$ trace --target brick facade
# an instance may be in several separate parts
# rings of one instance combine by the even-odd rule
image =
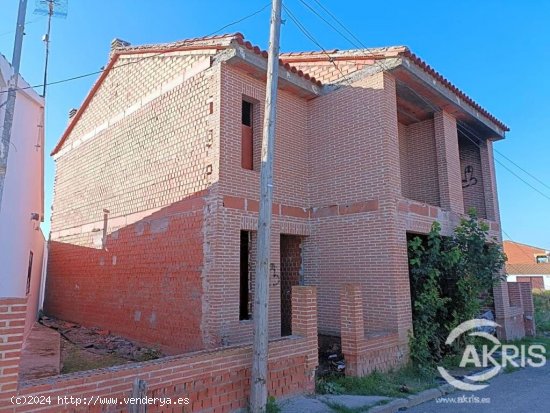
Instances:
[[[115,75],[108,74],[95,90],[96,95],[129,96],[111,109],[93,97],[72,124],[56,150],[57,169],[46,302],[46,311],[73,321],[102,325],[135,339],[182,351],[248,343],[252,337],[252,321],[241,318],[241,232],[250,231],[250,262],[254,262],[254,233],[257,229],[261,135],[265,93],[265,55],[237,35],[212,52],[203,50],[184,51],[148,62],[144,68],[159,78],[147,77],[157,88],[136,80],[145,96],[135,103]],[[356,371],[365,372],[381,366],[390,367],[399,353],[404,361],[412,322],[407,253],[407,233],[427,233],[434,220],[440,221],[445,233],[450,233],[473,198],[463,194],[461,156],[457,126],[458,117],[473,122],[497,122],[495,139],[502,137],[501,124],[482,110],[481,120],[470,118],[463,108],[433,111],[417,121],[406,120],[401,72],[372,70],[373,62],[357,57],[340,64],[359,73],[348,82],[321,86],[306,73],[307,67],[327,82],[336,81],[334,69],[298,61],[301,56],[293,56],[294,69],[287,62],[282,68],[277,116],[269,311],[270,339],[280,338],[288,301],[281,294],[281,275],[287,253],[286,236],[300,241],[299,283],[317,287],[319,306],[319,333],[340,336],[344,314],[340,291],[354,285],[354,302],[365,310],[352,310],[363,322],[354,338],[366,361],[356,360]],[[492,236],[501,239],[491,142],[483,142],[475,168],[482,192],[474,197],[476,202],[483,202]],[[511,312],[506,284],[494,288],[498,315],[506,326]],[[251,118],[243,128],[243,100],[252,105]],[[138,62],[124,77],[141,76]],[[253,294],[253,268],[249,269],[249,294]],[[163,337],[163,330],[175,331],[179,322],[185,329]],[[243,162],[242,156],[252,151],[252,161]]]
[[[19,364],[24,335],[27,306],[27,298],[0,298],[0,409],[2,407],[1,400],[1,395],[16,391],[19,371]]]
[[[511,307],[517,315],[516,317],[519,319],[517,330],[510,338],[519,338],[524,336],[522,335],[534,336],[536,335],[536,331],[534,319],[534,307],[532,291],[533,287],[530,282],[508,282],[507,284]]]
[[[190,405],[162,405],[158,402],[147,406],[147,412],[178,412],[187,411],[209,413],[224,413],[246,408],[250,386],[250,371],[252,352],[250,344],[191,353],[140,363],[134,363],[108,368],[70,374],[18,383],[19,354],[23,337],[23,328],[25,317],[24,302],[3,299],[0,303],[0,330],[4,339],[0,344],[0,368],[2,372],[0,380],[0,412],[35,412],[39,411],[60,412],[127,412],[128,408],[122,397],[131,397],[132,384],[136,378],[143,380],[147,383],[147,396],[175,400],[189,397]],[[271,341],[269,345],[269,376],[268,391],[271,396],[279,397],[302,393],[312,393],[315,387],[314,374],[317,363],[317,304],[315,287],[299,287],[293,289],[293,312],[292,327],[294,335],[286,338]],[[36,396],[39,401],[43,397],[51,397],[51,404],[22,404],[17,406],[11,403],[11,396]],[[57,397],[94,398],[98,403],[91,405],[59,405]],[[119,397],[119,404],[101,404],[101,398]]]
[[[365,330],[364,317],[363,294],[359,285],[348,284],[343,286],[340,296],[341,333],[342,352],[346,361],[346,376],[364,376],[375,371],[384,371],[404,364],[407,360],[408,349],[407,345],[400,341],[397,333],[385,332],[370,333]]]

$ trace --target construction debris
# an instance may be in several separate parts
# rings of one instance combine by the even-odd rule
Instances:
[[[145,361],[159,358],[165,356],[157,349],[142,346],[122,337],[112,334],[107,330],[96,327],[88,328],[75,323],[65,321],[50,317],[42,316],[39,322],[47,327],[55,329],[67,340],[71,343],[92,353],[100,355],[105,355],[112,354],[130,361]]]

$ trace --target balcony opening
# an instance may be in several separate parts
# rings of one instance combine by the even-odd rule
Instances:
[[[464,204],[464,210],[467,214],[473,208],[475,209],[479,218],[487,218],[486,212],[484,182],[483,182],[480,149],[480,142],[475,141],[475,138],[470,137],[463,134],[459,130],[458,137],[462,187]]]
[[[253,103],[242,99],[242,127],[241,150],[241,165],[243,169],[252,170],[254,169],[254,153],[253,124]]]
[[[399,147],[400,161],[402,196],[408,199],[436,206],[440,206],[439,184],[437,158],[435,142],[434,122],[433,117],[420,121],[406,124],[399,122],[398,127]]]

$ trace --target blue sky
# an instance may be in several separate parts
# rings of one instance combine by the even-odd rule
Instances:
[[[353,33],[367,46],[406,45],[512,129],[505,140],[497,143],[494,148],[550,186],[550,78],[547,73],[550,59],[550,2],[533,0],[524,2],[510,0],[460,1],[406,1],[380,2],[319,0],[342,20]],[[162,42],[206,35],[261,8],[268,1],[128,0],[69,0],[68,18],[53,20],[49,81],[54,81],[96,71],[106,63],[111,39],[117,36],[134,44]],[[523,183],[497,163],[498,186],[503,229],[512,240],[550,249],[549,213],[550,201]],[[93,76],[49,87],[47,101],[46,148],[48,155],[65,128],[69,109],[80,105],[97,76]],[[41,39],[46,27],[46,18],[33,13],[35,1],[29,0],[26,34],[23,50],[22,75],[32,84],[41,84],[44,52]],[[311,32],[325,49],[345,49],[353,47],[304,7],[299,0],[286,0],[285,3]],[[18,0],[3,0],[0,16],[0,52],[11,59]],[[263,12],[223,32],[241,31],[251,42],[267,48],[269,12],[269,6]],[[316,50],[316,46],[287,19],[282,29],[281,47],[283,51]],[[46,162],[46,221],[42,227],[48,233],[55,163],[48,156]],[[550,198],[550,189],[538,183],[510,164],[502,156],[495,154],[497,159],[512,169]],[[313,0],[305,0],[310,4],[318,8]]]

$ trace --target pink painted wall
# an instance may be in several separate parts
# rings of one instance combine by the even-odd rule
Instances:
[[[44,115],[44,100],[31,89],[21,90],[17,95],[9,156],[2,203],[0,207],[0,286],[0,297],[28,298],[28,309],[26,331],[30,329],[37,315],[44,243],[44,237],[40,228],[40,221],[43,216]],[[12,68],[2,56],[0,62],[0,89],[7,90],[7,80],[11,77]],[[29,254],[33,251],[30,290],[27,295],[27,280],[29,265]],[[29,85],[21,78],[18,87],[24,87]],[[31,220],[32,213],[38,214],[38,220]],[[0,122],[3,123],[4,113],[0,109]],[[6,94],[2,94],[0,104],[4,102]]]

